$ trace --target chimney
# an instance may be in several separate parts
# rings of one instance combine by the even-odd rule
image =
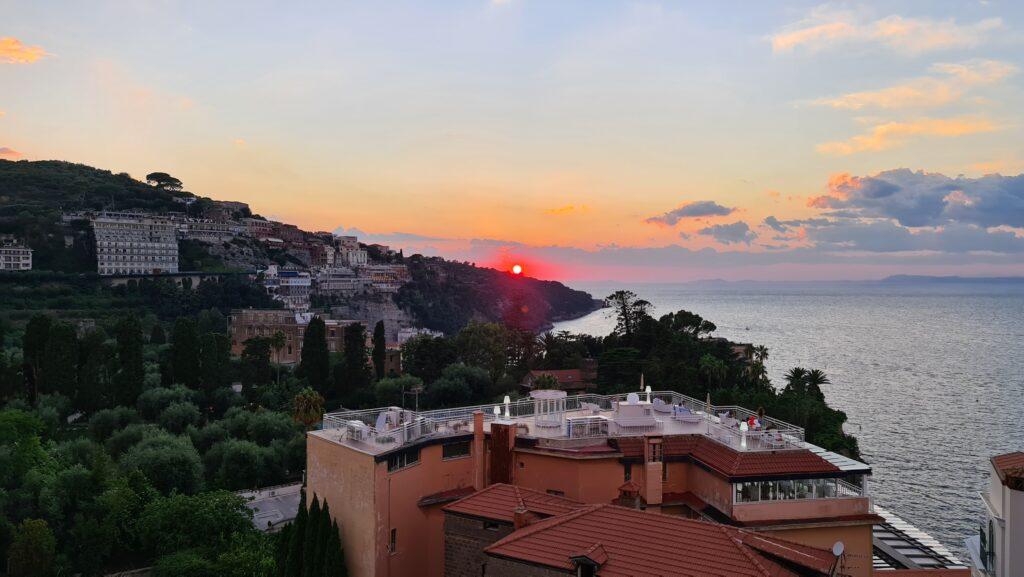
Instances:
[[[483,412],[478,410],[473,413],[473,443],[472,447],[473,469],[473,477],[474,489],[478,491],[485,488],[485,466]]]
[[[538,519],[537,515],[531,512],[524,506],[521,505],[513,510],[513,522],[514,530],[518,530],[530,525]]]

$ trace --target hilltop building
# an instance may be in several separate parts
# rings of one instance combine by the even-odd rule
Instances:
[[[987,492],[981,494],[986,516],[978,534],[967,539],[965,543],[970,554],[975,574],[979,577],[1014,577],[1024,570],[1024,452],[1014,452],[990,458],[990,480]]]
[[[522,385],[525,389],[530,390],[537,388],[546,388],[537,386],[538,380],[542,377],[549,377],[554,380],[555,386],[549,388],[555,388],[572,393],[586,392],[594,389],[597,375],[597,359],[583,359],[582,368],[576,369],[532,370],[525,376]]]
[[[240,356],[248,339],[255,337],[273,337],[275,333],[280,332],[285,336],[285,345],[279,350],[272,350],[271,357],[273,362],[281,364],[297,364],[301,358],[301,352],[305,330],[310,322],[317,315],[286,310],[272,309],[244,309],[232,311],[229,320],[229,334],[231,341],[231,355]],[[344,328],[357,322],[349,320],[324,319],[326,327],[326,339],[329,352],[340,352],[344,350]]]
[[[876,558],[873,531],[889,521],[877,513],[868,490],[870,466],[805,442],[801,428],[766,416],[757,430],[746,430],[745,421],[756,413],[740,407],[712,407],[674,392],[604,396],[589,394],[569,396],[563,391],[535,390],[528,399],[495,405],[416,412],[396,407],[326,414],[322,429],[307,435],[307,484],[309,492],[327,500],[342,529],[350,576],[572,574],[572,561],[586,546],[547,565],[526,553],[521,559],[496,545],[477,556],[481,563],[463,571],[446,557],[446,516],[458,512],[447,504],[499,483],[538,494],[598,507],[587,510],[592,519],[630,516],[606,505],[616,504],[676,518],[649,522],[679,528],[685,518],[718,525],[723,535],[760,536],[767,543],[790,542],[827,553],[839,540],[845,545],[837,574],[866,577],[878,568],[958,567],[959,561],[938,551],[922,565]],[[592,558],[597,572],[584,574],[630,574],[599,567],[604,563],[623,563],[619,546],[610,542],[604,551],[610,561]],[[483,518],[479,529],[494,532],[495,541],[509,530]],[[528,564],[532,569],[510,566],[507,562]],[[546,510],[527,507],[526,516]],[[651,545],[637,542],[639,552]]]
[[[98,274],[103,275],[143,275],[178,272],[178,244],[176,223],[167,218],[142,213],[120,212],[99,212],[88,216],[94,232]]]
[[[26,271],[32,269],[32,258],[33,250],[27,246],[18,239],[10,235],[0,235],[0,271]]]
[[[262,272],[263,284],[270,296],[283,303],[286,308],[298,311],[304,311],[309,309],[312,284],[312,279],[309,271],[290,269],[281,269],[276,265],[272,265]]]

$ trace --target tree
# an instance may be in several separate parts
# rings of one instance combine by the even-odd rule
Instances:
[[[110,369],[113,358],[110,348],[106,345],[106,336],[101,329],[95,329],[87,332],[79,342],[78,361],[78,384],[75,405],[86,413],[91,414],[110,405],[112,400],[110,396]]]
[[[315,495],[310,509],[303,540],[303,552],[302,573],[304,577],[313,577],[316,564],[315,556],[317,547],[317,543],[321,526],[321,522],[322,513],[318,497]]]
[[[605,303],[614,309],[617,321],[615,330],[616,334],[622,335],[628,339],[632,337],[642,317],[647,315],[647,312],[651,305],[648,301],[641,299],[632,291],[624,290],[619,290],[606,297]]]
[[[435,337],[428,335],[419,335],[408,340],[402,346],[402,358],[403,372],[417,376],[427,383],[432,382],[438,378],[445,367],[457,361],[457,352],[453,340],[446,337]]]
[[[318,527],[316,533],[316,542],[311,566],[304,572],[310,577],[322,577],[325,567],[325,557],[327,554],[330,543],[330,534],[332,523],[329,506],[325,499],[319,515]]]
[[[227,491],[219,490],[190,496],[179,494],[155,499],[146,506],[138,520],[137,527],[141,543],[145,550],[161,555],[194,548],[226,549],[235,535],[243,535],[256,531],[251,523],[252,513],[246,506],[243,498]]]
[[[318,391],[325,391],[330,383],[330,366],[329,353],[326,338],[326,326],[324,320],[316,315],[307,326],[303,339],[298,370],[300,375],[306,378],[312,387]]]
[[[302,424],[307,431],[322,419],[324,402],[323,396],[310,387],[306,387],[299,392],[294,398],[293,403],[293,417],[295,421]]]
[[[282,577],[303,577],[303,553],[304,549],[303,545],[309,519],[309,512],[306,506],[305,497],[305,492],[303,489],[300,499],[297,515],[291,526],[290,537],[290,541],[288,545],[288,551],[283,568]]]
[[[183,187],[183,183],[178,179],[164,172],[154,172],[146,175],[146,182],[155,187],[160,189],[172,191],[180,191]]]
[[[357,323],[345,327],[343,359],[336,367],[336,375],[335,382],[337,393],[349,404],[358,404],[357,400],[368,394],[371,380],[370,369],[368,365],[368,353],[366,345],[366,334],[364,325]]]
[[[254,397],[253,388],[262,385],[269,384],[272,380],[270,360],[271,341],[265,337],[254,337],[245,341],[241,358],[243,367],[242,374],[247,398],[252,401]]]
[[[699,365],[700,369],[707,379],[708,383],[716,388],[721,388],[724,384],[728,374],[728,366],[725,362],[711,354],[705,354],[700,358]]]
[[[174,381],[185,385],[190,388],[197,388],[200,382],[200,346],[195,321],[187,317],[179,317],[175,322],[172,335],[172,369]]]
[[[480,367],[488,371],[492,381],[497,381],[504,373],[507,365],[508,357],[509,336],[507,330],[499,324],[471,322],[459,332],[455,339],[455,345],[458,352],[459,360],[468,365]]]
[[[29,403],[34,404],[39,391],[39,383],[41,368],[45,354],[45,347],[49,337],[49,332],[53,321],[48,315],[36,314],[29,321],[26,326],[22,341],[23,359],[25,370],[25,378],[29,394]]]
[[[176,491],[186,494],[196,493],[202,488],[203,480],[202,464],[198,453],[187,437],[174,437],[170,435],[161,435],[146,438],[131,448],[122,458],[120,464],[125,471],[136,469],[142,472],[152,485],[163,494],[169,494]]]
[[[150,336],[150,344],[161,345],[166,343],[166,334],[164,329],[161,323],[158,322],[153,325]]]
[[[422,380],[412,375],[401,375],[403,376],[386,378],[380,380],[374,385],[375,403],[376,406],[404,406],[404,398],[406,393],[419,389],[422,390],[423,386]]]
[[[116,328],[116,344],[119,369],[115,376],[115,390],[114,399],[117,404],[128,406],[134,405],[141,390],[145,374],[143,359],[142,330],[141,324],[136,316],[130,315],[121,319]]]
[[[273,349],[275,354],[274,357],[274,361],[276,365],[277,383],[280,384],[281,371],[280,352],[286,344],[286,335],[281,331],[275,331],[275,333],[270,337],[269,344]]]
[[[717,328],[715,324],[690,311],[681,310],[674,313],[670,313],[662,317],[659,322],[667,325],[670,330],[688,335],[693,338],[697,339],[714,332]]]
[[[200,339],[200,381],[204,390],[208,392],[212,391],[218,387],[229,384],[230,356],[230,339],[225,335],[211,332],[203,335]]]
[[[386,341],[385,326],[382,319],[375,324],[372,340],[372,360],[377,380],[383,379],[385,375],[386,347]]]
[[[75,328],[66,322],[58,322],[51,325],[44,350],[43,357],[40,362],[40,389],[49,392],[57,392],[71,398],[75,396],[77,376],[77,368],[78,344]]]
[[[8,575],[24,577],[48,577],[53,574],[56,552],[56,540],[53,532],[45,521],[40,519],[26,519],[18,527],[8,551],[7,564]]]
[[[824,400],[824,395],[821,389],[821,385],[831,384],[831,381],[823,371],[819,369],[812,369],[807,371],[804,377],[805,385],[808,393],[820,400]]]

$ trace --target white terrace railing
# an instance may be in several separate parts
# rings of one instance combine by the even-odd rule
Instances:
[[[587,393],[565,397],[564,424],[555,428],[529,427],[525,421],[536,416],[534,399],[526,398],[512,402],[461,407],[416,412],[392,407],[328,413],[323,416],[322,429],[338,430],[344,439],[377,446],[377,450],[387,450],[427,436],[448,436],[472,432],[473,413],[481,410],[486,424],[498,419],[524,422],[520,424],[522,437],[569,440],[646,435],[663,432],[672,428],[663,426],[673,416],[663,413],[654,415],[660,419],[653,425],[638,426],[616,423],[614,413],[617,403],[627,401],[627,394],[601,395]],[[698,422],[705,425],[688,432],[704,434],[738,450],[773,450],[799,447],[804,439],[803,428],[767,416],[759,418],[764,431],[742,433],[733,421],[744,421],[757,413],[740,406],[709,406],[704,402],[673,391],[650,392],[651,403],[686,407]],[[378,421],[384,413],[399,420],[378,430]],[[640,393],[641,400],[647,400],[647,393]]]

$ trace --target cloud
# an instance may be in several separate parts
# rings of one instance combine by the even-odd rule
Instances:
[[[1003,21],[998,18],[985,19],[971,24],[961,24],[952,19],[938,21],[924,18],[910,18],[896,15],[874,20],[865,19],[861,15],[846,11],[833,11],[819,6],[807,18],[784,27],[769,38],[774,53],[792,53],[799,49],[808,52],[815,52],[850,44],[880,45],[893,50],[913,55],[945,49],[973,47],[985,42],[993,32],[1003,27]]]
[[[586,205],[564,205],[566,206],[557,207],[544,210],[544,214],[555,216],[562,216],[576,213],[580,213],[589,211],[589,207]]]
[[[1009,231],[989,230],[978,226],[962,224],[953,224],[931,229],[913,230],[891,221],[841,221],[818,227],[807,228],[807,235],[820,250],[861,251],[880,253],[903,252],[921,252],[964,253],[977,252],[1024,253],[1024,237],[1019,237]]]
[[[787,232],[789,227],[784,224],[780,221],[774,216],[768,216],[763,221],[765,225],[774,230],[778,232],[783,233]]]
[[[978,59],[960,63],[940,63],[932,66],[931,70],[940,76],[923,77],[912,79],[900,84],[876,90],[847,93],[841,96],[814,100],[813,104],[840,109],[859,110],[866,108],[879,108],[884,109],[938,107],[958,101],[972,87],[996,83],[1015,73],[1017,68],[1009,63],[992,60],[982,60]]]
[[[906,227],[935,227],[951,225],[969,225],[987,228],[1002,226],[1024,228],[1024,175],[1010,176],[992,174],[977,178],[960,176],[953,178],[937,173],[914,172],[908,169],[897,169],[882,172],[872,176],[857,177],[844,174],[833,176],[829,182],[829,193],[811,200],[810,206],[822,209],[835,209],[828,215],[836,218],[879,219],[891,219]]]
[[[18,39],[11,37],[4,37],[0,39],[0,63],[13,64],[29,64],[49,55],[44,49],[38,46],[29,46],[25,45]]]
[[[756,239],[756,235],[745,222],[739,221],[734,223],[713,225],[699,230],[698,234],[709,236],[722,243],[727,244],[749,243]]]
[[[653,224],[674,225],[684,218],[695,218],[715,216],[726,216],[736,211],[736,207],[726,207],[721,205],[714,201],[698,201],[685,204],[677,208],[660,215],[647,218],[645,222]]]
[[[959,117],[961,118],[924,118],[908,121],[892,121],[874,125],[867,133],[854,136],[844,141],[837,141],[820,144],[817,148],[818,152],[829,155],[842,156],[864,152],[874,152],[890,149],[904,144],[913,137],[927,136],[944,137],[953,137],[993,131],[998,128],[990,121],[982,118]]]
[[[14,159],[22,157],[22,153],[8,147],[0,147],[0,158],[9,159]]]

